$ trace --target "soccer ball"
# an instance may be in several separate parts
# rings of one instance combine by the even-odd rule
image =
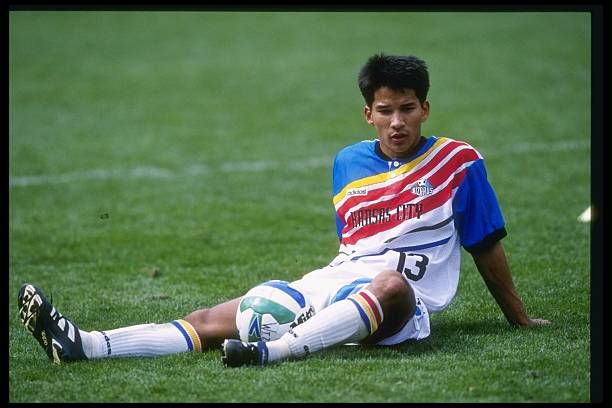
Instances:
[[[244,341],[270,341],[275,340],[294,327],[310,318],[315,312],[308,299],[299,291],[285,281],[279,280],[272,280],[260,284],[252,288],[244,295],[239,304],[236,316],[236,324],[240,339]]]

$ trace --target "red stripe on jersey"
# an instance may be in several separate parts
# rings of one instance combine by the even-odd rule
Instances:
[[[475,150],[468,150],[460,152],[464,154],[457,155],[452,158],[434,173],[428,179],[434,188],[442,184],[450,177],[456,177],[453,173],[461,166],[469,161],[473,161],[480,158]],[[368,210],[374,209],[387,208],[393,209],[416,198],[416,194],[409,190],[391,197],[387,200],[374,203],[370,203],[360,208],[361,214]],[[349,231],[354,227],[353,216],[346,216],[347,219],[343,219],[346,224],[343,229],[343,234]],[[360,202],[370,202],[369,197],[361,197]]]
[[[429,158],[429,162],[424,165],[425,166],[413,174],[403,178],[393,184],[370,190],[366,196],[349,197],[341,206],[337,208],[337,212],[341,219],[344,219],[347,210],[348,210],[361,202],[375,200],[386,194],[394,194],[402,190],[407,185],[416,180],[422,175],[431,170],[437,163],[442,161],[455,147],[466,144],[462,142],[451,141],[446,144],[437,152]],[[403,173],[401,176],[405,176]]]
[[[395,227],[406,221],[406,218],[396,216],[391,217],[390,221],[383,223],[373,223],[362,227],[347,238],[343,234],[349,231],[354,227],[351,218],[343,230],[342,244],[347,245],[354,245],[360,240]],[[458,186],[466,175],[466,169],[463,170],[453,176],[453,180],[443,189],[431,196],[424,199],[419,202],[422,206],[422,211],[421,216],[447,203],[452,198],[452,190]],[[381,205],[394,209],[409,201],[401,196],[414,197],[416,196],[410,192],[405,193],[388,202],[376,203],[377,207]],[[369,207],[365,207],[361,210],[365,210]]]
[[[373,201],[378,199],[385,195],[396,194],[403,190],[407,186],[420,179],[424,175],[430,171],[450,154],[456,148],[460,146],[466,146],[467,144],[462,142],[452,141],[445,145],[429,159],[428,163],[413,173],[400,179],[399,181],[393,184],[370,190],[365,196],[359,196],[351,197],[344,202],[341,206],[336,209],[338,215],[340,219],[345,220],[346,214],[350,209],[362,202],[367,201]],[[465,152],[471,152],[476,155],[475,151],[473,149],[458,152],[457,155],[461,155]],[[455,161],[454,157],[449,162]]]

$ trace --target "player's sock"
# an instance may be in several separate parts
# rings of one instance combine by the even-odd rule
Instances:
[[[105,331],[95,331],[87,332],[80,330],[84,352],[88,358],[144,356],[149,357],[188,351],[201,351],[200,339],[192,325],[183,319],[163,324],[143,324]]]
[[[383,319],[383,313],[377,298],[369,291],[364,289],[325,308],[303,323],[297,326],[277,340],[266,343],[269,353],[268,362],[293,357],[298,358],[333,345],[361,341],[377,330]]]

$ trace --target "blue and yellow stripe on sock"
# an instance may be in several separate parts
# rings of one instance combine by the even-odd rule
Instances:
[[[189,351],[202,351],[202,347],[201,345],[200,338],[191,324],[185,320],[179,319],[171,322],[183,335],[186,341]]]
[[[353,302],[356,306],[370,334],[374,333],[378,328],[382,322],[383,318],[383,312],[375,296],[369,291],[364,289],[346,298]]]

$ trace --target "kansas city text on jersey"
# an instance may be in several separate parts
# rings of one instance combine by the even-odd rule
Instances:
[[[361,209],[350,213],[350,225],[354,228],[374,224],[378,224],[387,223],[393,221],[400,221],[415,218],[419,218],[423,212],[423,205],[419,203],[414,204],[401,204],[394,208],[390,207],[386,207],[366,209]]]

